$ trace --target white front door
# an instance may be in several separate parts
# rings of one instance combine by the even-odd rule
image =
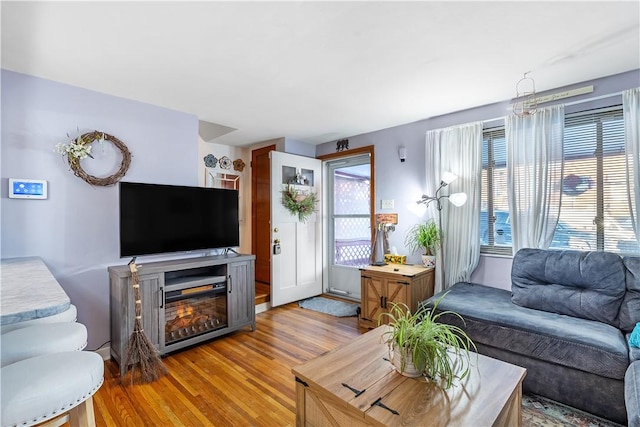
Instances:
[[[322,228],[321,201],[316,202],[316,212],[302,220],[296,215],[291,213],[283,204],[283,191],[290,189],[298,194],[298,200],[313,193],[320,197],[322,180],[321,173],[321,160],[273,151],[270,153],[271,165],[271,306],[276,306],[322,294]]]

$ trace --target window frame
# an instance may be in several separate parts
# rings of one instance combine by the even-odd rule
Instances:
[[[589,116],[597,123],[598,128],[595,135],[596,155],[595,177],[596,185],[596,215],[594,219],[596,226],[595,234],[596,242],[596,247],[590,250],[605,251],[605,238],[607,231],[605,227],[605,190],[604,186],[605,175],[609,173],[609,169],[605,170],[604,161],[608,154],[605,149],[605,139],[612,136],[602,132],[603,123],[609,118],[619,119],[623,117],[622,104],[592,109],[565,114],[564,122],[566,129],[571,126],[579,125],[580,119]],[[494,190],[495,186],[493,181],[496,169],[494,139],[505,136],[505,125],[483,128],[483,142],[482,163],[483,173],[486,168],[486,184],[484,178],[481,185],[487,185],[487,221],[488,239],[487,244],[481,244],[480,252],[484,255],[513,255],[512,246],[495,245],[494,238],[495,215]],[[564,143],[566,150],[568,142],[565,135]],[[568,161],[566,152],[563,161]],[[569,247],[556,249],[578,249]],[[625,255],[626,253],[615,251],[621,255]],[[485,157],[487,162],[485,167]]]

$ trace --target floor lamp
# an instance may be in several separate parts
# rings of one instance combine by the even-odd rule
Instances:
[[[442,199],[448,199],[454,206],[459,207],[465,204],[467,200],[467,196],[465,192],[454,193],[449,195],[441,194],[442,189],[458,178],[456,175],[450,172],[445,172],[438,188],[433,196],[422,195],[421,199],[416,202],[419,204],[424,204],[428,207],[431,202],[435,202],[438,213],[438,222],[440,231],[442,234],[442,222],[441,217],[442,203]],[[443,236],[441,240],[441,251],[442,255],[441,260],[441,265],[442,269],[441,273],[443,290],[446,286],[445,279],[445,258],[444,254],[445,250],[445,240]]]

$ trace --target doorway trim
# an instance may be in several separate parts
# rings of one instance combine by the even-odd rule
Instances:
[[[370,200],[371,222],[371,239],[373,239],[375,228],[375,173],[375,163],[374,148],[373,144],[368,146],[360,147],[344,151],[319,156],[315,157],[323,161],[323,168],[325,161],[341,159],[342,158],[352,157],[364,154],[369,154],[370,158],[370,172],[371,194]],[[327,188],[325,184],[323,188]]]

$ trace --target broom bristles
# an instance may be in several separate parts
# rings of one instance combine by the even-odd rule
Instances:
[[[159,352],[146,336],[142,330],[136,328],[130,337],[128,344],[124,362],[127,370],[125,377],[129,377],[131,384],[138,384],[149,383],[156,380],[167,373],[167,369],[161,360]]]

